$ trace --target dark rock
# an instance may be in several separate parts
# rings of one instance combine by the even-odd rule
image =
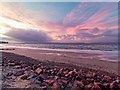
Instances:
[[[5,75],[8,76],[12,76],[14,74],[11,72],[9,72]]]
[[[39,75],[33,74],[35,75],[31,75],[26,79],[29,80],[37,80],[37,76]]]
[[[25,74],[21,76],[22,81],[23,80],[27,80],[28,77],[30,77],[26,74]]]
[[[38,75],[37,80],[43,82],[44,80],[45,79],[41,76],[39,76]]]
[[[22,69],[23,68],[28,67],[28,65],[26,64],[21,64]]]
[[[120,90],[120,87],[118,83],[115,82],[110,84],[110,89],[113,90]]]
[[[35,65],[31,68],[34,70],[38,69],[37,68],[37,66]]]
[[[16,71],[14,74],[14,76],[20,76],[24,74],[24,71],[22,70],[18,70],[20,71]]]
[[[108,82],[109,83],[111,79],[111,77],[109,76],[104,76],[102,80],[104,82]]]
[[[29,66],[26,67],[22,69],[26,71],[32,70],[31,69],[31,67]]]
[[[19,69],[23,68],[20,66],[22,65],[17,65],[15,66],[14,67],[14,68]]]

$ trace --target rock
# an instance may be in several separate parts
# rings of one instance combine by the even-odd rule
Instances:
[[[83,84],[81,81],[75,80],[73,84],[73,88],[77,88],[82,89],[84,85]]]
[[[65,74],[65,78],[66,76],[68,79],[69,75],[70,74]]]
[[[14,63],[14,60],[8,60],[8,63]]]
[[[56,80],[60,78],[58,76],[54,76],[55,81]]]
[[[34,70],[38,69],[36,68],[38,67],[34,65],[32,68]]]
[[[120,85],[119,87],[118,83],[115,82],[110,84],[110,89],[113,90],[119,90],[120,89]]]
[[[101,89],[102,90],[106,90],[106,86],[101,83],[98,84]]]
[[[40,68],[38,68],[34,71],[38,74],[40,74],[42,71],[42,69]]]
[[[84,90],[93,90],[91,89],[93,85],[91,84],[87,84],[89,85],[86,85]]]
[[[22,70],[18,70],[20,71],[16,71],[14,74],[14,76],[20,76],[24,74],[24,71]]]
[[[47,88],[47,86],[40,86],[39,88],[43,90],[46,90]]]
[[[91,89],[94,90],[101,90],[101,89],[97,83],[95,81]]]
[[[26,80],[27,79],[29,75],[25,74],[20,77],[22,80]]]
[[[44,74],[42,74],[38,75],[41,76],[44,80],[47,79],[48,75]]]
[[[26,71],[32,70],[31,69],[31,67],[29,66],[26,67],[22,69]]]
[[[117,77],[115,81],[115,82],[120,83],[120,77]]]
[[[52,88],[58,90],[60,87],[59,83],[58,83],[56,80],[53,84]]]
[[[44,78],[42,76],[38,76],[37,79],[39,81],[43,82]]]
[[[2,80],[11,79],[12,79],[12,77],[4,75],[2,76]]]
[[[25,64],[21,64],[22,69],[23,68],[27,67],[29,66]]]
[[[37,76],[39,75],[34,74],[32,75],[31,75],[26,79],[29,80],[37,80]]]
[[[8,63],[9,66],[15,66],[15,63]]]
[[[44,81],[44,82],[51,86],[53,84],[54,80],[51,80],[47,79],[45,80]]]
[[[18,69],[23,68],[19,65],[14,66],[16,69]]]
[[[27,70],[29,71],[24,71],[25,74],[29,76],[35,74],[33,70]]]
[[[93,78],[94,76],[95,75],[91,72],[85,75],[87,76],[85,77],[89,78]]]
[[[103,83],[103,86],[106,88],[108,88],[110,84],[108,83]]]
[[[67,85],[68,81],[66,80],[62,80],[63,85]]]
[[[5,75],[8,76],[12,76],[14,74],[11,72],[9,72]]]
[[[104,82],[110,82],[111,78],[110,76],[104,76],[102,80]]]
[[[27,88],[30,88],[27,90],[31,89],[29,90],[47,90],[47,86],[43,86],[35,85],[30,86],[32,85],[28,86]]]
[[[17,65],[21,65],[22,64],[18,61],[13,62]]]

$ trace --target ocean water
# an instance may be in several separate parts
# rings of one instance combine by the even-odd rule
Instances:
[[[102,44],[98,43],[90,43],[86,44],[82,43],[84,44],[80,43],[66,43],[68,44],[64,43],[52,43],[50,44],[4,44],[1,46],[12,47],[26,47],[37,48],[41,48],[56,49],[70,49],[85,50],[92,50],[107,51],[117,51],[118,49],[118,44],[116,43],[106,43]]]
[[[20,48],[35,49],[46,50],[61,51],[71,52],[84,53],[100,54],[102,54],[99,56],[103,59],[102,60],[114,61],[114,62],[118,61],[118,44],[116,43],[94,43],[90,44],[89,42],[89,44],[79,43],[66,43],[68,44],[64,43],[52,43],[48,44],[2,44],[1,43],[0,48]]]

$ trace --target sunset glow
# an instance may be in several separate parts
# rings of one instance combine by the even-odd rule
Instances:
[[[19,42],[30,42],[30,41],[34,42],[38,41],[43,42],[117,42],[118,24],[117,25],[118,12],[118,8],[117,3],[109,2],[104,3],[100,2],[99,3],[95,2],[87,3],[73,2],[53,3],[55,2],[49,3],[45,2],[47,3],[36,2],[36,3],[25,2],[23,3],[0,3],[0,10],[1,8],[0,17],[0,34],[2,34],[2,36],[6,36],[7,38],[2,37],[4,41],[8,41],[10,38],[12,42],[13,41],[17,40]],[[29,37],[25,36],[29,34]]]

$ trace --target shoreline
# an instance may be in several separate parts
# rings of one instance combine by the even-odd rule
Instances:
[[[2,52],[2,58],[5,57],[10,58],[8,59],[13,60],[11,59],[21,61],[27,63],[31,63],[32,65],[32,63],[36,65],[39,63],[42,63],[51,67],[57,66],[62,68],[66,66],[67,67],[79,69],[79,68],[86,69],[91,70],[89,71],[99,72],[103,74],[113,76],[118,76],[116,75],[120,76],[118,74],[110,72],[107,72],[103,70],[99,70],[93,69],[83,66],[79,66],[75,64],[61,62],[49,61],[50,60],[43,61],[41,60],[40,62],[40,60],[29,57],[22,55],[17,54],[9,52]]]
[[[70,64],[54,62],[55,61],[42,61],[21,55],[16,54],[8,52],[2,52],[2,58],[3,60],[2,65],[3,77],[2,86],[2,90],[7,90],[11,89],[18,90],[18,89],[25,90],[23,89],[32,90],[82,90],[86,88],[87,90],[91,88],[93,88],[97,85],[98,86],[94,89],[97,90],[102,90],[102,87],[104,90],[108,90],[111,89],[110,85],[116,85],[111,88],[117,88],[116,90],[120,87],[120,83],[119,85],[120,80],[120,76],[115,74],[99,70],[95,70],[88,68],[83,67]],[[109,87],[106,87],[107,86]]]
[[[59,51],[43,50],[31,49],[21,48],[17,48],[14,50],[4,50],[4,52],[10,52],[16,54],[22,55],[33,58],[34,59],[36,59],[42,61],[51,61],[55,62],[64,63],[75,65],[80,66],[87,68],[90,68],[91,69],[104,71],[109,73],[109,72],[117,74],[119,74],[118,71],[118,62],[114,62],[102,60],[101,61],[100,54],[84,53],[77,53],[71,52]]]

